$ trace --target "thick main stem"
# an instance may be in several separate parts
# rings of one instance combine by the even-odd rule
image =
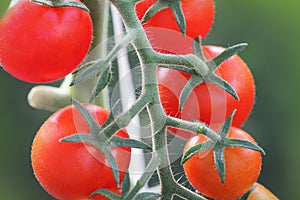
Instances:
[[[152,126],[153,150],[158,153],[160,161],[159,170],[159,175],[162,182],[162,189],[168,185],[164,183],[168,180],[173,180],[172,172],[169,165],[170,161],[169,160],[167,147],[166,134],[164,122],[166,117],[159,98],[159,94],[157,84],[157,65],[150,63],[152,62],[147,59],[151,58],[150,54],[153,54],[153,49],[148,41],[147,37],[140,24],[135,14],[134,8],[134,4],[126,3],[121,3],[117,1],[112,1],[119,10],[123,18],[126,27],[128,31],[136,30],[138,37],[132,42],[137,51],[137,53],[140,59],[142,75],[142,89],[143,93],[152,93],[152,100],[147,106]]]
[[[167,117],[160,101],[157,80],[157,70],[156,53],[151,46],[144,30],[135,13],[135,1],[121,0],[110,0],[120,12],[126,28],[128,32],[135,31],[137,35],[136,36],[132,43],[140,60],[142,77],[142,95],[149,95],[149,103],[147,104],[147,108],[151,122],[152,142],[154,154],[158,154],[160,162],[158,168],[158,173],[160,180],[162,190],[161,199],[167,200],[172,198],[174,194],[191,199],[206,199],[192,192],[178,184],[174,179],[169,158],[167,143],[167,138],[166,125]]]

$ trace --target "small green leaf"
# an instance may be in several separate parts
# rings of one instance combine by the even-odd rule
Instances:
[[[96,133],[100,132],[101,128],[89,112],[84,106],[80,104],[77,100],[73,99],[73,104],[79,111],[85,120],[88,124],[89,127],[92,134],[98,134]]]
[[[186,34],[186,23],[184,14],[182,9],[181,0],[174,0],[169,3],[169,6],[173,12],[175,19],[181,32],[185,37]]]
[[[180,95],[179,100],[179,108],[180,112],[181,112],[188,98],[192,92],[195,87],[200,84],[204,82],[203,81],[202,77],[196,75],[192,75],[191,77],[184,87]]]
[[[151,152],[152,148],[153,147],[151,147],[145,143],[137,140],[125,138],[121,138],[117,136],[113,136],[111,139],[111,144],[112,142],[114,146],[128,146],[128,147],[141,149],[150,150]]]
[[[252,192],[257,186],[257,184],[254,184],[249,191],[237,199],[238,200],[247,200],[249,196]]]
[[[159,199],[161,195],[156,193],[148,192],[143,192],[145,193],[141,193],[136,196],[134,200],[154,200]]]
[[[208,82],[212,83],[217,86],[224,90],[230,94],[236,99],[239,100],[238,94],[237,94],[235,90],[230,84],[220,77],[213,73],[210,73],[209,75],[204,78],[206,82]]]
[[[161,67],[171,69],[182,71],[190,74],[195,75],[197,74],[194,69],[184,67],[180,66],[167,66],[161,65],[163,66],[158,66]]]
[[[149,8],[144,15],[141,21],[141,23],[145,23],[152,17],[157,13],[160,11],[165,9],[169,7],[168,2],[159,0],[160,1],[158,1]]]
[[[159,0],[151,6],[146,12],[143,17],[141,21],[141,23],[145,23],[158,12],[167,8],[170,8],[172,11],[175,19],[180,30],[183,35],[186,35],[186,23],[183,11],[182,10],[181,0],[174,0],[170,1],[166,0]]]
[[[105,156],[109,164],[111,169],[112,169],[113,174],[117,184],[119,185],[120,181],[120,177],[119,179],[120,174],[119,172],[117,163],[110,150],[111,149],[104,148],[106,149],[100,148],[101,151]]]
[[[131,186],[130,182],[130,178],[129,173],[127,170],[126,172],[123,179],[122,186],[122,191],[121,198],[123,199],[128,193],[130,189],[130,184]]]
[[[98,83],[95,89],[94,90],[92,95],[89,101],[90,102],[92,102],[101,92],[109,83],[111,79],[111,71],[110,67],[106,67],[101,74],[98,80]]]
[[[264,155],[266,154],[264,150],[259,146],[258,145],[251,142],[250,141],[242,140],[234,138],[229,138],[228,142],[227,140],[226,142],[226,146],[237,147],[239,147],[253,150],[258,151],[262,153]]]
[[[213,153],[214,151],[214,160],[219,176],[220,177],[223,184],[224,184],[225,180],[226,171],[225,162],[225,147],[223,145],[217,144],[216,143],[216,148],[215,146]]]
[[[92,135],[88,134],[73,134],[75,135],[68,136],[61,139],[60,140],[60,141],[65,142],[83,142],[88,143],[94,146],[103,153],[107,160],[113,173],[114,177],[118,185],[120,181],[118,166],[116,161],[110,150],[111,147],[104,144],[104,145],[98,142]]]
[[[107,197],[111,200],[121,200],[120,196],[119,196],[116,194],[106,189],[99,189],[97,190],[91,194],[90,193],[89,199],[90,199],[97,194],[99,194],[103,195]]]
[[[75,75],[79,73],[79,72],[84,70],[94,65],[98,62],[100,61],[86,61],[86,62],[82,64],[73,71],[72,74]]]
[[[113,112],[110,112],[110,113],[107,119],[103,125],[102,123],[102,128],[104,129],[106,127],[111,123],[114,121],[114,116]]]
[[[222,125],[221,130],[220,128],[219,134],[221,137],[223,139],[227,137],[231,126],[232,124],[233,117],[236,112],[236,110],[235,110],[230,114],[229,118],[228,116],[227,118]]]
[[[74,80],[71,84],[71,86],[72,86],[81,82],[89,79],[94,76],[96,76],[97,73],[101,70],[102,66],[102,65],[98,63],[99,64],[94,64],[86,69],[83,70],[78,72],[78,73]]]
[[[87,143],[92,145],[104,154],[107,150],[107,148],[111,148],[111,146],[108,147],[106,143],[99,141],[99,139],[91,134],[81,133],[76,133],[78,134],[73,134],[59,139],[60,142],[78,142]]]
[[[42,0],[31,0],[34,2],[42,4],[47,6],[54,7],[73,7],[85,10],[85,11],[90,12],[89,10],[83,3],[75,1],[62,0],[60,1],[43,0]]]
[[[181,162],[182,165],[192,157],[198,153],[203,151],[213,149],[214,145],[214,143],[210,140],[207,141],[203,143],[198,144],[194,146],[193,146],[186,151],[183,156]]]
[[[77,134],[73,134],[60,139],[59,141],[62,142],[75,142],[76,144],[76,142],[80,143],[78,142],[87,143],[91,143],[93,140],[92,136],[90,134],[78,133]]]
[[[212,67],[210,69],[213,71],[226,60],[228,59],[232,56],[238,53],[244,49],[248,44],[246,43],[242,43],[230,47],[225,50],[220,54],[209,61],[208,62],[208,66]]]
[[[193,41],[193,46],[194,54],[198,57],[204,61],[206,61],[206,57],[205,59],[204,54],[202,48],[202,44],[201,39],[202,38],[198,37]]]

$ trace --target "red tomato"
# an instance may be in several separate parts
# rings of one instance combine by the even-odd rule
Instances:
[[[251,188],[256,181],[260,173],[262,161],[261,154],[256,151],[248,149],[236,147],[227,147],[225,150],[225,166],[226,172],[224,185],[222,183],[217,171],[214,161],[213,151],[211,150],[204,151],[197,154],[192,157],[183,165],[186,176],[195,189],[206,196],[214,199],[215,200],[233,200],[245,193]],[[250,141],[255,142],[253,138],[247,133],[239,128],[231,127],[228,137],[231,138],[237,138]],[[204,136],[198,135],[192,138],[186,143],[185,151],[189,148],[206,140]]]
[[[188,120],[192,120],[194,119],[202,121],[209,125],[214,124],[222,124],[229,115],[236,109],[237,109],[233,119],[233,125],[239,127],[245,122],[251,112],[254,103],[255,95],[255,86],[253,77],[251,72],[246,64],[238,55],[234,55],[223,63],[217,68],[216,73],[233,87],[237,93],[240,99],[239,101],[225,91],[210,83],[202,83],[195,88],[186,102],[182,112],[179,111],[179,99],[181,91],[189,79],[191,75],[184,72],[163,68],[158,68],[158,77],[160,97],[163,106],[167,115]],[[224,48],[216,46],[204,46],[203,48],[206,59],[210,59],[216,56],[222,52]],[[191,133],[179,130],[169,129],[175,134],[183,138],[189,138]]]
[[[92,145],[80,143],[59,142],[59,139],[77,133],[89,133],[89,127],[77,109],[73,106],[68,106],[54,113],[42,126],[36,135],[32,145],[32,165],[35,175],[42,187],[54,197],[61,200],[80,199],[87,199],[90,194],[99,188],[103,188],[120,192],[113,176],[112,170],[103,154]],[[128,168],[130,160],[131,151],[129,147],[114,147],[111,151],[118,165],[120,173],[120,179],[122,180],[125,172]],[[84,105],[99,123],[103,124],[109,115],[109,112],[98,106],[94,105]],[[128,134],[124,129],[116,133],[116,135],[124,138],[128,138]],[[101,195],[97,195],[92,199],[106,199]]]
[[[89,13],[81,9],[72,7],[65,7],[57,8],[45,6],[34,2],[30,0],[21,0],[8,11],[0,21],[0,63],[8,73],[17,78],[27,82],[39,83],[55,81],[62,78],[71,72],[79,65],[86,55],[90,47],[92,36],[92,22]]]
[[[192,40],[187,38],[180,33],[180,30],[174,17],[173,13],[170,8],[162,10],[157,13],[145,23],[143,25],[146,31],[152,45],[156,50],[164,52],[175,53],[187,53],[188,49],[192,46]],[[186,36],[193,39],[199,36],[203,39],[207,34],[211,28],[214,20],[214,0],[182,0],[182,9],[185,17],[186,25]],[[141,20],[148,8],[158,1],[156,0],[142,0],[136,4],[136,12],[139,19]]]
[[[247,199],[248,200],[279,200],[275,195],[262,185],[259,183],[258,182],[256,187],[251,193]]]

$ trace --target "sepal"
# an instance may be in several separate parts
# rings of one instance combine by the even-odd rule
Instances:
[[[90,102],[92,102],[102,91],[106,86],[110,83],[112,76],[111,68],[109,67],[105,67],[107,68],[104,68],[99,78],[98,77],[98,82],[89,101]]]
[[[100,194],[105,196],[111,200],[121,200],[120,196],[119,196],[111,191],[106,189],[101,189],[103,188],[99,189],[92,193],[89,197],[89,199],[90,199],[97,194]]]
[[[143,17],[141,21],[141,23],[145,23],[158,12],[165,9],[170,8],[173,13],[174,16],[178,26],[180,30],[183,35],[186,35],[186,23],[183,11],[182,10],[181,0],[171,0],[173,1],[165,0],[159,0],[151,6],[146,12]]]
[[[32,0],[33,2],[40,3],[40,4],[52,7],[73,7],[85,10],[85,11],[90,12],[89,10],[83,3],[75,1],[63,0],[56,1],[46,0]]]
[[[202,152],[206,150],[210,150],[213,149],[214,145],[214,144],[211,140],[207,141],[203,143],[198,144],[188,149],[184,154],[181,161],[181,164],[183,164],[192,157],[198,153]]]

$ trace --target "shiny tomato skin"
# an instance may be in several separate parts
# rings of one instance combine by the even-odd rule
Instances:
[[[207,35],[211,28],[213,24],[215,11],[214,8],[214,0],[182,0],[182,9],[185,17],[186,25],[186,37],[181,33],[173,14],[170,8],[162,10],[157,13],[145,23],[143,25],[144,29],[145,29],[151,44],[157,50],[166,53],[187,53],[187,51],[192,45],[192,40],[199,36],[203,39]],[[146,12],[148,8],[158,1],[156,0],[141,0],[136,5],[136,12],[139,19],[141,20]]]
[[[246,193],[253,185],[256,181],[260,173],[262,162],[261,154],[256,151],[238,147],[225,147],[225,166],[226,172],[224,185],[221,181],[214,163],[213,151],[212,150],[200,152],[191,158],[183,165],[186,176],[195,189],[206,196],[214,199],[215,200],[233,200]],[[228,137],[231,138],[237,138],[250,141],[255,142],[253,138],[246,132],[235,127],[231,127]],[[184,151],[197,144],[204,142],[206,139],[203,135],[198,135],[191,138],[187,143]]]
[[[258,182],[256,188],[252,191],[247,199],[248,200],[279,200],[275,195],[261,184],[259,183]]]
[[[228,93],[216,86],[210,83],[202,83],[195,88],[184,105],[182,112],[179,111],[179,98],[182,90],[189,79],[190,75],[184,72],[163,68],[158,68],[158,78],[160,97],[162,104],[167,115],[188,120],[199,120],[209,125],[214,124],[223,123],[228,116],[236,109],[236,112],[233,119],[233,126],[241,127],[252,111],[255,99],[255,83],[251,72],[247,65],[238,55],[234,55],[223,63],[217,68],[216,73],[233,87],[239,96],[239,100],[237,100]],[[224,49],[223,47],[215,46],[204,46],[203,49],[206,59],[210,59],[221,53]],[[182,138],[188,139],[193,134],[180,130],[170,129],[171,132]]]
[[[52,114],[50,118],[46,120],[37,133],[32,144],[32,165],[36,178],[45,190],[54,197],[61,200],[87,200],[89,195],[100,187],[121,193],[114,179],[112,170],[103,154],[93,146],[81,143],[59,142],[59,139],[77,133],[85,133],[89,134],[89,129],[87,124],[77,109],[73,106],[68,106]],[[114,147],[111,151],[117,162],[120,173],[120,179],[122,180],[125,172],[128,168],[130,160],[131,151],[129,147]],[[102,125],[109,116],[109,112],[96,105],[86,104],[85,106],[97,121]],[[116,135],[125,138],[129,138],[128,134],[124,129],[116,133]],[[107,199],[101,195],[96,195],[91,199],[98,200]]]
[[[13,76],[23,81],[35,83],[40,83],[56,81],[62,78],[74,70],[82,61],[88,52],[91,44],[93,30],[91,17],[88,12],[78,8],[70,7],[64,7],[56,8],[43,5],[34,2],[30,0],[20,0],[17,4],[10,8],[0,21],[0,63],[7,72]]]

